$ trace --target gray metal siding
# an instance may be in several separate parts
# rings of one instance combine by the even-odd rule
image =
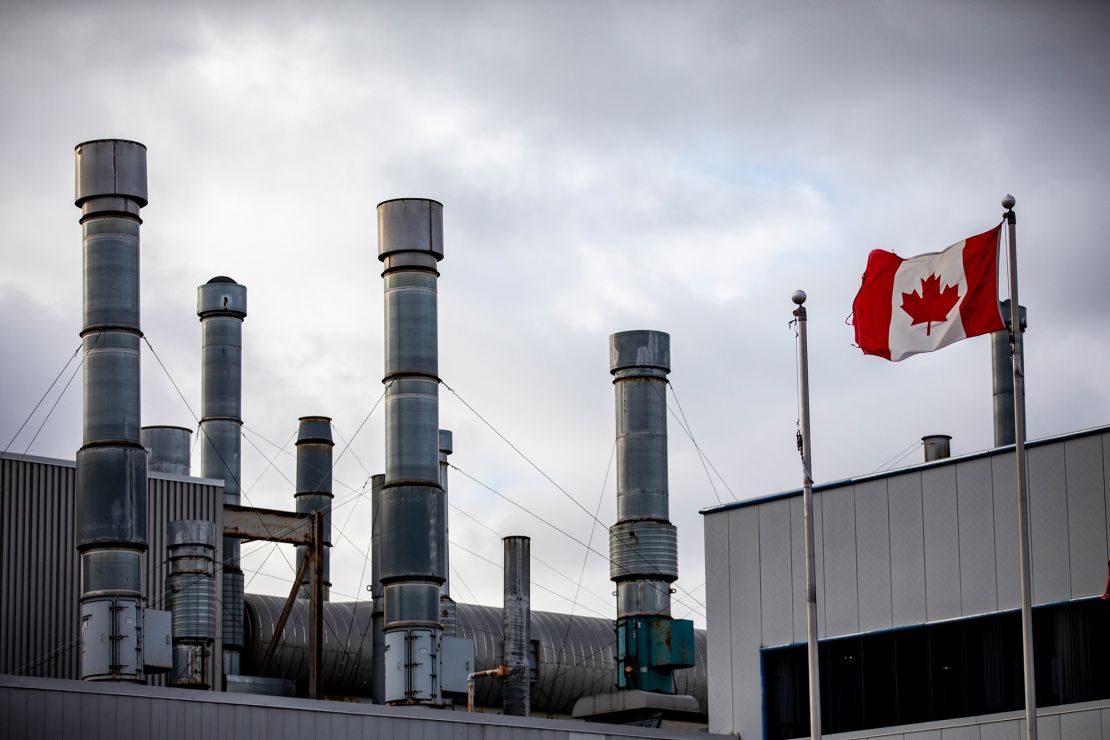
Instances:
[[[1097,437],[1067,441],[1064,445],[1068,525],[1069,559],[1071,598],[1102,594],[1105,587],[1107,571],[1106,507],[1104,493],[1102,440]]]
[[[961,616],[961,606],[958,523],[958,515],[954,465],[922,470],[922,491],[926,576],[926,594],[927,616],[929,621],[942,620]]]
[[[754,718],[758,721],[762,714],[760,671],[761,617],[759,520],[758,509],[729,511],[728,518],[729,555],[728,566],[733,585],[728,596],[733,634],[731,648],[733,715],[731,721],[738,727]]]
[[[823,515],[822,531],[824,539],[825,609],[826,630],[829,635],[849,634],[858,631],[858,610],[855,521],[855,500],[851,486],[821,494]]]
[[[730,624],[730,593],[732,581],[729,568],[729,517],[725,516],[705,517],[704,527],[706,591],[706,619],[716,624]],[[708,711],[711,717],[728,718],[720,723],[722,732],[731,724],[733,714],[731,685],[733,680],[732,649],[732,629],[719,629],[706,632],[707,642],[707,680]],[[711,730],[716,731],[711,720]]]
[[[0,458],[0,528],[4,556],[0,573],[0,673],[77,679],[79,650],[77,595],[79,575],[74,533],[75,466],[72,462],[11,455]],[[148,550],[143,562],[149,608],[164,609],[165,555],[165,531],[168,520],[180,518],[207,519],[222,528],[222,487],[211,482],[155,473],[148,478]],[[150,676],[149,680],[160,684],[162,676]]]
[[[758,507],[759,525],[759,549],[762,637],[763,645],[786,644],[793,641],[793,586],[791,542],[790,502],[786,499]]]
[[[925,559],[921,480],[919,472],[889,478],[888,491],[890,526],[892,604],[892,617],[894,625],[907,625],[925,623],[927,616],[925,578]]]
[[[997,609],[997,580],[995,566],[995,536],[991,460],[977,459],[957,464],[956,470],[961,606],[962,615],[983,614]]]
[[[891,628],[892,624],[891,550],[887,483],[886,478],[855,485],[855,525],[857,548],[859,631],[869,631]]]
[[[991,458],[994,494],[995,537],[996,589],[998,609],[1002,610],[1017,609],[1020,605],[1020,582],[1018,548],[1016,494],[1016,468],[1013,453]]]
[[[1069,598],[1071,581],[1069,564],[1068,519],[1064,457],[1064,444],[1028,449],[1029,473],[1029,501],[1034,603],[1049,603]]]

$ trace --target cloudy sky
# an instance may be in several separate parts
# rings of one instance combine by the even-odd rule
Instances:
[[[445,203],[445,258],[439,287],[442,373],[441,424],[456,434],[451,486],[454,587],[458,600],[500,604],[500,534],[532,535],[535,608],[569,610],[585,562],[577,613],[613,615],[606,563],[543,522],[547,521],[606,552],[605,532],[459,401],[467,403],[606,526],[614,520],[613,393],[608,372],[608,334],[638,327],[671,333],[674,392],[707,464],[672,417],[670,440],[671,519],[679,526],[682,599],[674,613],[703,623],[704,569],[700,508],[799,486],[791,291],[804,287],[809,297],[815,476],[819,482],[873,472],[909,450],[901,465],[919,460],[922,434],[951,433],[956,455],[992,446],[990,342],[982,337],[896,364],[861,355],[845,322],[869,250],[884,247],[905,256],[936,250],[997,224],[1006,191],[1017,197],[1022,303],[1028,306],[1027,373],[1030,438],[1110,423],[1104,368],[1110,365],[1108,254],[1101,224],[1110,195],[1110,54],[1104,40],[1110,14],[1096,3],[834,3],[673,2],[183,4],[164,12],[154,4],[8,3],[0,11],[0,219],[1,444],[16,452],[72,459],[80,441],[80,376],[56,402],[74,364],[14,441],[9,442],[77,346],[80,323],[80,230],[73,201],[73,146],[93,138],[130,138],[147,144],[150,194],[142,235],[142,328],[189,405],[144,348],[143,423],[194,426],[200,398],[196,286],[216,274],[230,275],[250,289],[245,348],[243,481],[254,506],[292,507],[293,436],[299,415],[330,414],[337,431],[336,501],[335,599],[365,597],[369,527],[368,476],[383,469],[382,412],[367,415],[381,394],[383,317],[374,205],[397,196],[431,197]],[[250,592],[285,593],[291,556],[252,544]],[[534,517],[492,495],[479,482],[522,504]]]

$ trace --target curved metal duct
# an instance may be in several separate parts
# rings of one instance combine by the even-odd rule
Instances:
[[[531,611],[531,647],[536,656],[536,673],[530,700],[532,714],[568,715],[579,697],[608,692],[616,685],[614,626],[612,620],[538,611]],[[325,692],[330,695],[371,696],[372,642],[369,626],[373,607],[371,602],[329,602],[324,604],[325,632],[324,660]],[[299,692],[308,684],[307,643],[307,603],[297,600],[270,666],[264,670],[257,665],[273,635],[284,601],[284,597],[249,594],[245,596],[246,625],[245,665],[252,675],[295,679]],[[503,613],[501,608],[459,603],[457,607],[459,636],[475,641],[475,671],[488,670],[500,664],[503,638]],[[696,667],[674,671],[675,691],[695,697],[704,713],[707,709],[706,639],[704,630],[695,631]],[[501,681],[478,681],[474,700],[478,706],[501,709],[503,703]]]

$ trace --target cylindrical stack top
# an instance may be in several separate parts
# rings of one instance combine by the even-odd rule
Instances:
[[[296,445],[312,443],[334,445],[331,425],[332,417],[322,416],[305,416],[299,418],[298,435]]]
[[[167,546],[172,547],[178,545],[202,545],[215,548],[215,528],[214,523],[204,520],[178,520],[167,523]]]
[[[922,436],[922,441],[924,449],[924,456],[926,462],[949,458],[951,455],[950,440],[952,439],[950,435],[938,434]]]
[[[444,258],[442,204],[435,200],[418,198],[398,198],[384,201],[378,204],[378,229],[379,259],[384,262],[390,257],[404,252],[429,253],[436,262]]]
[[[138,217],[139,209],[148,203],[146,156],[146,147],[141,143],[119,139],[103,139],[84,142],[75,146],[75,205],[81,208],[83,217],[100,212],[119,212]]]
[[[247,292],[246,287],[225,276],[218,276],[211,279],[205,284],[198,287],[198,294],[197,313],[202,319],[211,316],[223,315],[244,318],[247,314],[246,296]]]
[[[634,375],[664,376],[670,372],[670,362],[669,333],[652,330],[632,330],[611,334],[610,339],[610,372],[619,377],[628,377]]]
[[[453,451],[453,433],[449,430],[441,429],[438,431],[439,447],[439,452],[443,455],[450,455]]]
[[[177,426],[152,425],[140,427],[140,439],[148,454],[148,470],[155,472],[168,473],[188,476],[190,472],[191,429]]]

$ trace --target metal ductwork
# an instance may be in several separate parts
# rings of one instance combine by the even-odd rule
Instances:
[[[992,362],[994,429],[995,447],[1015,444],[1014,417],[1014,392],[1013,369],[1011,354],[1011,303],[1008,298],[1000,302],[1000,310],[1005,323],[1005,329],[992,333]],[[1020,330],[1023,334],[1027,327],[1026,308],[1019,305],[1019,318]],[[1024,368],[1024,357],[1019,357],[1020,367]]]
[[[568,715],[578,698],[612,689],[616,683],[613,620],[532,610],[530,622],[531,643],[528,649],[536,668],[531,694],[531,713]],[[256,675],[295,679],[299,694],[305,695],[308,680],[307,635],[308,604],[297,599],[268,668],[257,666],[274,634],[274,629],[285,600],[282,596],[247,594],[245,598],[247,624],[244,666]],[[330,696],[373,696],[373,688],[363,672],[373,663],[373,641],[368,626],[373,608],[371,602],[345,603],[329,602],[324,604],[325,634],[325,693]],[[493,669],[501,663],[504,638],[503,608],[458,603],[459,637],[472,639],[476,646],[474,671]],[[706,646],[704,630],[696,633],[697,667],[674,671],[676,692],[696,697],[704,713],[707,706]],[[504,703],[502,681],[478,681],[475,696],[477,706],[501,709]]]
[[[440,623],[440,591],[446,579],[446,504],[439,471],[437,296],[438,263],[443,257],[442,204],[427,199],[396,199],[378,204],[379,259],[383,262],[385,310],[385,391],[386,463],[384,484],[379,497],[381,576],[384,591],[385,695],[386,703],[441,703],[438,676],[438,652],[442,630]]]
[[[83,239],[83,327],[81,333],[84,355],[83,444],[76,454],[76,539],[80,560],[81,679],[143,681],[144,673],[142,642],[143,593],[142,557],[147,548],[147,455],[140,438],[140,344],[139,267],[140,209],[147,204],[146,148],[140,143],[122,140],[94,140],[76,146],[75,205],[80,208]]]
[[[444,556],[444,575],[445,579],[440,593],[440,622],[443,628],[443,634],[449,636],[457,636],[457,612],[456,603],[451,596],[450,585],[449,510],[449,491],[448,487],[449,467],[448,457],[453,451],[453,434],[450,430],[439,429],[439,456],[440,484],[444,492],[445,505],[444,538],[448,544]]]
[[[509,667],[510,673],[503,681],[503,711],[505,715],[528,716],[530,712],[531,663],[530,553],[530,538],[525,536],[511,536],[503,538],[504,555],[503,582],[503,627],[502,662]]]
[[[225,504],[239,505],[241,489],[242,324],[247,314],[247,288],[224,276],[217,276],[198,288],[198,313],[202,329],[201,416],[199,430],[201,449],[201,477],[224,480]],[[243,575],[240,565],[240,541],[236,538],[224,538],[222,571],[223,643],[223,673],[234,676],[240,673],[240,655],[243,644]]]
[[[167,527],[167,542],[169,573],[166,580],[166,604],[172,614],[172,656],[173,666],[169,681],[175,686],[202,689],[208,689],[215,683],[212,651],[216,627],[216,603],[214,569],[216,538],[215,527],[212,522],[201,520],[181,520],[170,522]]]
[[[950,443],[952,438],[948,435],[939,434],[937,435],[929,435],[922,437],[925,462],[929,462],[949,458],[951,455],[951,450]]]
[[[328,600],[330,596],[330,565],[332,502],[333,441],[330,416],[306,416],[300,418],[297,441],[296,498],[296,510],[298,514],[309,514],[319,511],[324,511],[323,586],[323,599]],[[307,599],[311,598],[311,576],[306,572],[301,583],[299,598]],[[299,573],[304,558],[310,547],[298,545],[296,557],[297,568]]]
[[[371,568],[372,613],[371,618],[373,661],[372,698],[376,704],[385,704],[384,629],[384,595],[380,575],[380,547],[381,543],[380,506],[380,495],[385,479],[384,474],[376,474],[371,477]]]
[[[657,331],[640,330],[615,333],[610,338],[610,370],[615,388],[616,417],[617,521],[610,529],[610,574],[617,587],[617,640],[618,688],[674,693],[673,669],[693,664],[693,622],[671,619],[670,584],[678,578],[676,529],[669,521],[666,380],[670,369],[669,334]],[[658,644],[665,644],[668,650],[659,650]]]
[[[140,439],[148,454],[148,471],[185,476],[189,476],[191,467],[190,455],[192,429],[174,426],[143,426],[140,431]]]

